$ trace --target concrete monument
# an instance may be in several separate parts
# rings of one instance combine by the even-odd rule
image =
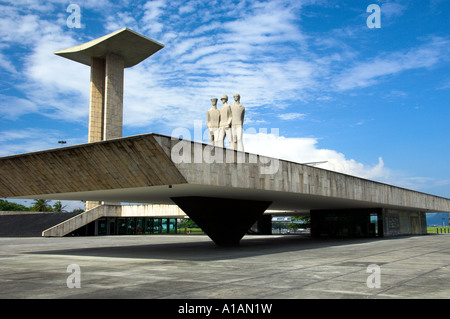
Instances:
[[[209,140],[211,145],[218,146],[219,138],[219,132],[220,116],[220,112],[217,108],[217,103],[218,99],[216,98],[211,98],[212,106],[207,112],[207,125],[209,132]]]
[[[239,152],[216,152],[217,162],[195,161],[196,149],[202,149],[203,143],[187,141],[189,154],[194,153],[194,161],[178,162],[172,156],[179,147],[172,137],[151,133],[122,138],[123,86],[123,69],[135,65],[160,49],[163,46],[128,29],[121,30],[79,46],[56,52],[57,55],[91,66],[91,104],[89,135],[89,143],[57,149],[0,157],[0,198],[70,200],[86,200],[91,203],[109,202],[146,203],[170,205],[176,204],[219,246],[238,245],[240,240],[255,223],[270,229],[270,215],[261,222],[264,212],[311,216],[311,237],[341,236],[375,237],[426,234],[426,212],[450,212],[450,199],[426,194],[289,161]],[[240,96],[236,93],[232,107],[227,104],[228,97],[223,94],[219,120],[219,143],[223,143],[225,134],[236,150],[243,150],[242,140],[245,109],[240,103]],[[124,216],[122,208],[102,205],[57,225],[58,233],[43,231],[43,236],[62,236],[98,220],[110,216]],[[243,155],[245,165],[236,165],[226,159],[229,153]],[[269,161],[277,169],[266,172]],[[338,226],[329,220],[339,220]],[[226,220],[232,221],[224,227]]]
[[[231,127],[232,116],[231,109],[227,102],[228,100],[228,96],[226,95],[222,95],[221,100],[223,104],[220,110],[220,116],[219,133],[219,137],[217,146],[224,147],[224,142],[225,136],[226,136],[230,145],[232,144]]]
[[[240,104],[240,94],[234,94],[234,98],[235,102],[231,106],[232,119],[231,123],[232,149],[240,151],[244,151],[243,140],[243,127],[245,112],[245,107]]]
[[[123,115],[123,105],[124,69],[131,67],[141,62],[164,47],[164,45],[135,32],[127,28],[124,28],[89,42],[66,49],[54,52],[57,55],[91,67],[89,115],[89,125],[88,142],[95,142],[122,137]]]
[[[124,69],[134,66],[160,50],[164,45],[126,28],[121,29],[99,38],[77,46],[54,52],[57,55],[91,67],[90,79],[89,121],[88,138],[89,143],[102,141],[122,137],[123,119],[123,103]],[[88,210],[100,204],[99,202],[86,202],[86,209]]]

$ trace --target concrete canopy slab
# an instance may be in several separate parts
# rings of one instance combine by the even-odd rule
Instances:
[[[422,212],[450,212],[450,199],[427,194],[297,163],[275,159],[269,159],[258,155],[214,148],[215,152],[224,151],[221,163],[207,163],[204,158],[200,160],[196,157],[196,150],[206,155],[212,148],[205,144],[193,142],[156,134],[141,135],[38,152],[4,157],[0,158],[0,197],[11,198],[38,198],[58,200],[82,200],[128,202],[135,203],[174,204],[170,197],[196,196],[264,201],[271,201],[270,210],[306,211],[324,209],[375,208],[388,208]],[[268,159],[278,163],[278,169],[270,174],[264,174],[261,170]],[[245,163],[227,162],[226,158],[230,155],[240,154],[245,156]],[[183,162],[173,156],[179,154],[181,143],[189,154]]]
[[[140,136],[132,138],[121,138],[69,147],[38,152],[2,158],[0,166],[1,178],[0,185],[0,196],[11,197],[29,196],[33,198],[54,194],[58,197],[64,194],[71,194],[76,197],[83,192],[118,190],[139,187],[186,183],[185,179],[164,152],[151,134],[144,137]]]
[[[125,68],[131,67],[139,63],[155,53],[164,47],[164,45],[146,37],[127,28],[123,28],[119,30],[94,40],[77,46],[54,52],[55,54],[80,63],[91,66],[92,58],[104,58],[108,52],[123,57]]]

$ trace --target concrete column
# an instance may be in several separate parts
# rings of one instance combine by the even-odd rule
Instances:
[[[124,59],[120,56],[108,53],[104,59],[100,58],[91,58],[91,75],[90,98],[89,124],[88,143],[122,137],[123,117],[123,98],[124,76]],[[86,211],[102,204],[103,202],[92,201],[86,201]],[[103,204],[121,204],[119,203],[108,203]]]
[[[89,133],[88,142],[96,142],[109,139],[122,137],[123,115],[124,60],[122,57],[109,53],[105,59],[97,58],[92,58],[91,73],[90,100],[89,123]]]
[[[104,102],[105,80],[105,60],[98,58],[92,58],[91,68],[90,89],[89,119],[89,126],[88,143],[101,141],[103,138],[103,131],[104,127],[103,123],[104,113]]]
[[[124,59],[121,57],[110,53],[106,55],[105,78],[105,90],[104,97],[105,101],[104,106],[104,125],[103,140],[109,140],[109,139],[122,137],[123,115],[123,98],[124,76]]]
[[[91,58],[90,92],[89,113],[89,122],[88,141],[89,143],[101,141],[103,140],[104,128],[103,117],[104,119],[104,102],[105,80],[105,60],[98,58]],[[85,209],[89,210],[101,204],[99,201],[87,201]]]
[[[271,202],[233,199],[223,198],[199,197],[175,197],[171,198],[218,246],[237,246],[242,238],[254,223],[262,216],[266,209],[270,206]]]

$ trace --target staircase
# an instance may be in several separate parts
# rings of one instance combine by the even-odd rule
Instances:
[[[42,231],[41,236],[46,237],[60,237],[64,236],[77,229],[82,227],[99,218],[104,217],[113,217],[120,216],[121,212],[121,205],[101,205],[93,208],[83,213],[77,215],[73,217]]]

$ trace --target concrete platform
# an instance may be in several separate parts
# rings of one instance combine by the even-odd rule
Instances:
[[[321,240],[298,236],[244,236],[240,247],[221,248],[214,245],[206,235],[177,235],[40,238],[0,238],[0,298],[125,298],[181,299],[180,304],[199,298],[304,299],[327,298],[337,299],[392,298],[450,298],[450,234],[374,239],[335,240],[327,239]],[[381,272],[381,288],[368,288],[367,279],[373,273],[367,273],[367,267],[372,264],[379,265]],[[80,266],[80,288],[67,288],[67,278],[73,274],[66,269],[71,263]]]

